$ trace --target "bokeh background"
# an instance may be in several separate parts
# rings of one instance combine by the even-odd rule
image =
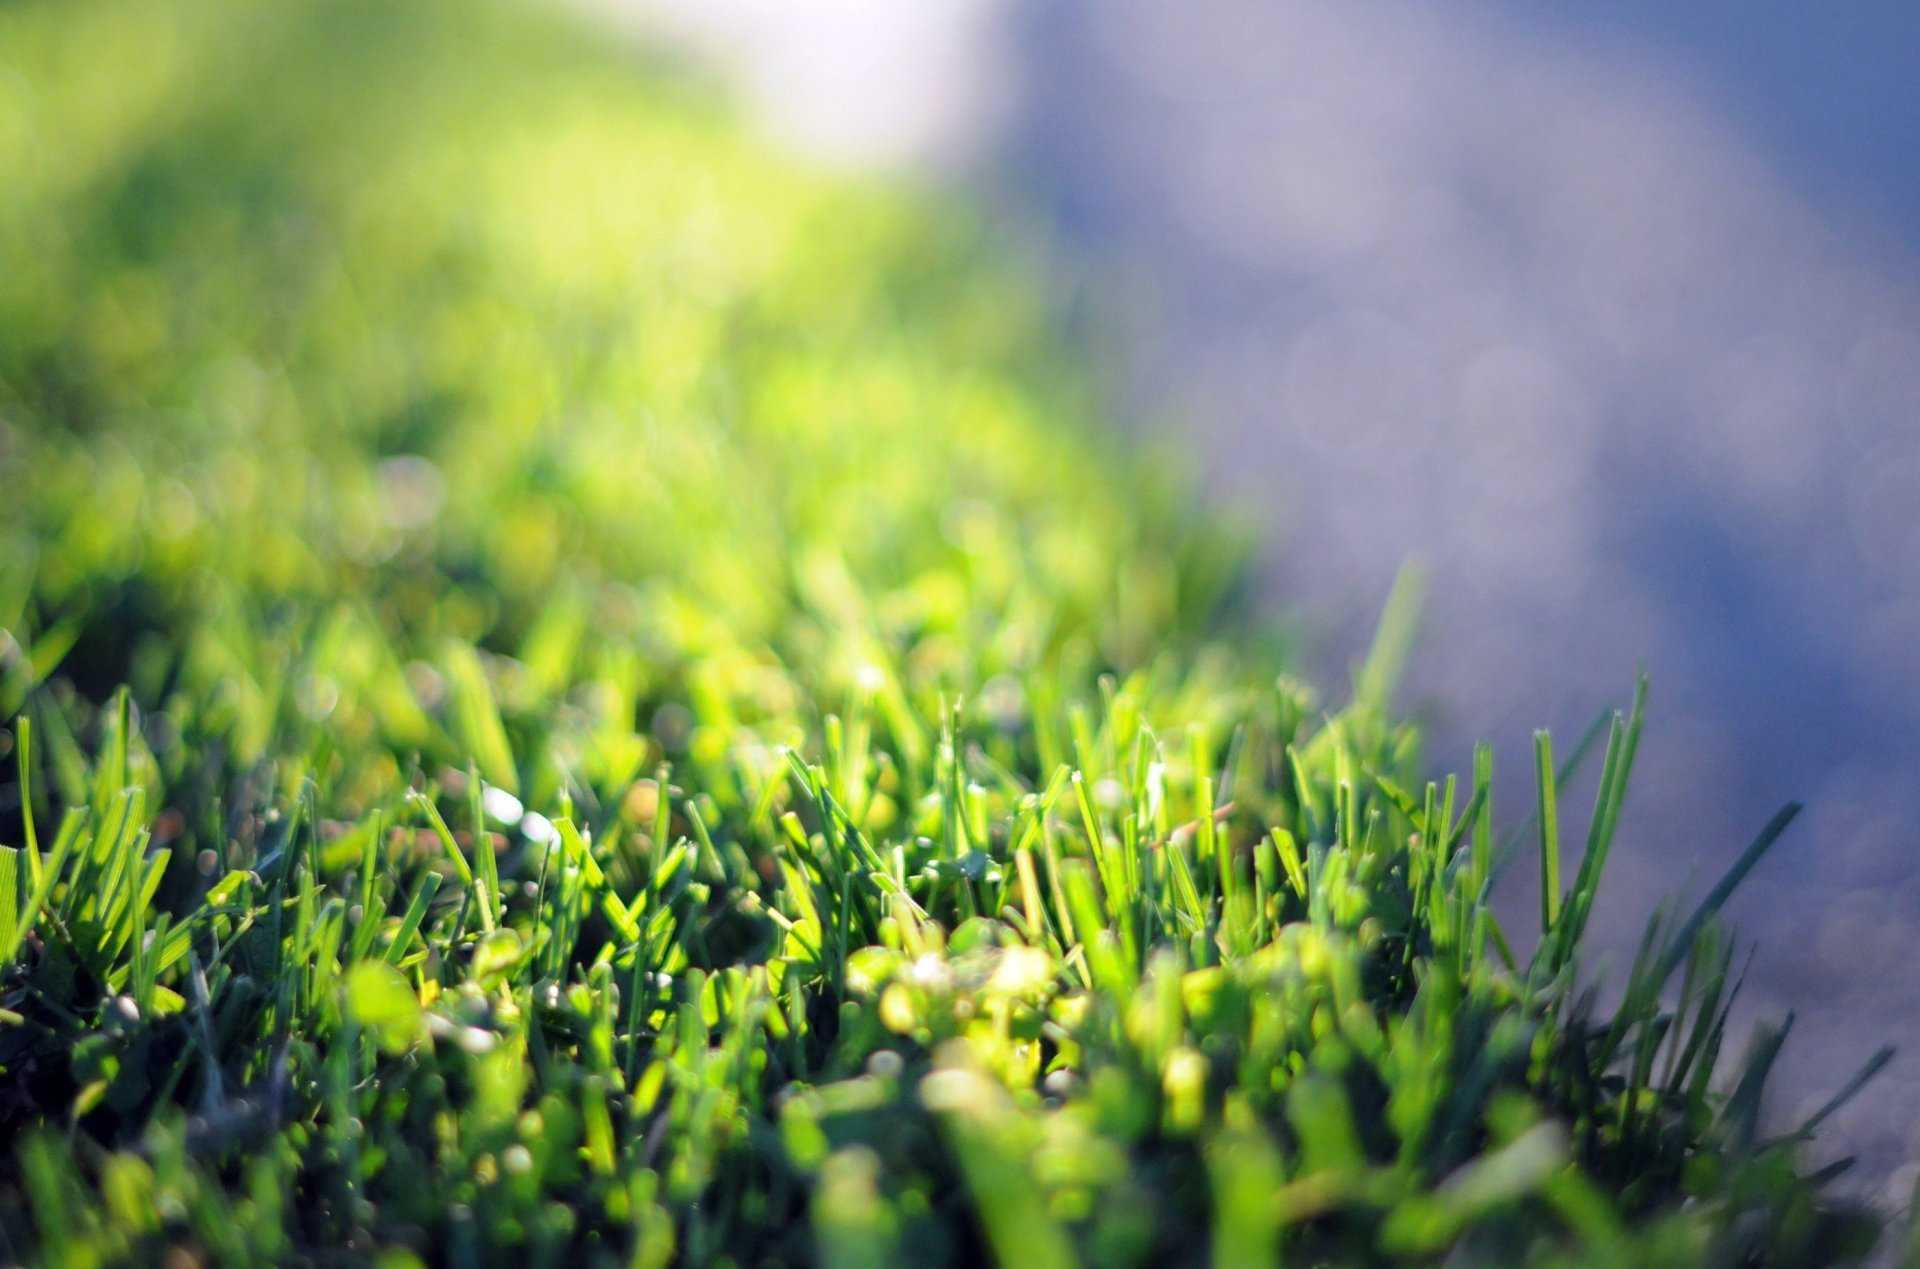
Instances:
[[[598,0],[603,16],[690,50],[732,81],[773,131],[825,161],[916,168],[997,205],[1044,241],[1063,315],[1106,366],[1123,426],[1164,431],[1192,450],[1219,496],[1256,516],[1267,592],[1299,629],[1321,682],[1338,683],[1403,562],[1418,560],[1431,584],[1408,694],[1433,725],[1434,762],[1457,769],[1475,737],[1495,738],[1503,768],[1523,773],[1534,726],[1572,737],[1648,668],[1655,711],[1600,927],[1616,948],[1631,939],[1654,898],[1714,877],[1783,801],[1804,799],[1809,811],[1732,909],[1740,935],[1756,942],[1747,1015],[1797,1013],[1778,1111],[1815,1099],[1889,1038],[1909,1053],[1847,1115],[1832,1146],[1861,1153],[1860,1182],[1904,1203],[1920,1143],[1920,980],[1909,951],[1920,910],[1920,37],[1920,7],[1897,0],[1660,3],[1653,0],[1425,4],[1385,0]]]

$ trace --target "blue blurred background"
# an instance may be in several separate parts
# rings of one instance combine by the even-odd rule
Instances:
[[[1897,228],[1910,244],[1920,227],[1920,8],[1903,0],[1865,0],[1841,5],[1814,0],[1783,0],[1759,5],[1733,0],[1704,0],[1678,5],[1652,0],[1584,0],[1552,6],[1497,0],[1498,14],[1539,35],[1573,43],[1614,42],[1617,55],[1653,61],[1742,133],[1742,138],[1794,184],[1796,192],[1823,204],[1830,213],[1847,219],[1863,210]]]
[[[1648,668],[1656,702],[1632,810],[1599,924],[1613,946],[1630,945],[1651,902],[1690,881],[1703,888],[1784,800],[1810,809],[1733,909],[1740,934],[1761,946],[1747,987],[1748,1016],[1798,1012],[1779,1112],[1818,1097],[1888,1038],[1909,1052],[1841,1123],[1836,1145],[1861,1152],[1863,1182],[1904,1203],[1920,1141],[1920,980],[1907,955],[1920,906],[1920,102],[1920,6],[1892,1],[1417,3],[1406,0],[755,0],[608,0],[620,14],[710,57],[789,139],[831,161],[916,166],[996,198],[1049,241],[1063,312],[1107,365],[1121,417],[1192,446],[1218,493],[1257,514],[1271,596],[1301,627],[1321,683],[1338,683],[1404,560],[1420,561],[1431,587],[1409,698],[1433,724],[1435,763],[1458,769],[1475,737],[1496,738],[1509,789],[1525,788],[1531,729],[1547,724],[1569,740]]]

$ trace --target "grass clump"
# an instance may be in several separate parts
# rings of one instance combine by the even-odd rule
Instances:
[[[1403,608],[1339,709],[1281,676],[1271,643],[1234,615],[1235,549],[1142,462],[1104,448],[1044,332],[1034,291],[960,216],[899,192],[800,172],[744,139],[696,85],[517,7],[179,1],[0,8],[0,712],[14,718],[0,817],[0,1257],[68,1266],[134,1261],[619,1264],[1375,1262],[1816,1263],[1859,1255],[1874,1231],[1759,1122],[1774,1033],[1716,1085],[1734,972],[1713,924],[1724,887],[1686,919],[1653,923],[1617,1010],[1602,1010],[1578,978],[1580,943],[1632,766],[1642,711],[1612,721],[1592,824],[1575,861],[1547,741],[1532,795],[1546,877],[1537,947],[1494,918],[1493,774],[1425,783],[1415,735],[1388,708]]]

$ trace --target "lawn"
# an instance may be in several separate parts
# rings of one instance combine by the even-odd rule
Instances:
[[[1101,429],[1096,391],[1053,335],[1031,264],[950,197],[806,169],[756,143],[709,88],[657,59],[507,3],[18,1],[0,11],[0,718],[0,1260],[34,1264],[1212,1264],[1315,1263],[1820,1264],[1858,1259],[1879,1228],[1802,1157],[1821,1120],[1780,1126],[1760,1113],[1779,1029],[1741,1046],[1725,1034],[1739,968],[1715,914],[1792,816],[1770,823],[1722,885],[1654,917],[1637,960],[1605,997],[1582,972],[1582,935],[1626,795],[1646,697],[1523,770],[1433,779],[1391,695],[1418,604],[1411,582],[1389,604],[1371,657],[1326,694],[1297,680],[1247,597],[1232,517],[1182,479],[1183,455],[1132,453]],[[1488,897],[1515,851],[1540,860],[1539,920],[1504,929]],[[1584,762],[1598,802],[1562,806],[1558,788]]]

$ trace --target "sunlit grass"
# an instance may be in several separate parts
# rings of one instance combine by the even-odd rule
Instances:
[[[1780,1036],[1722,1060],[1737,975],[1714,916],[1791,816],[1778,818],[1698,908],[1654,922],[1611,1013],[1580,976],[1580,948],[1641,736],[1642,699],[1560,763],[1543,735],[1533,780],[1500,780],[1502,806],[1535,805],[1541,928],[1503,930],[1488,900],[1502,858],[1487,751],[1467,777],[1431,782],[1390,698],[1415,608],[1403,591],[1350,692],[1322,701],[1233,602],[1238,553],[1212,511],[1099,435],[1016,258],[990,251],[966,216],[918,195],[807,174],[744,139],[699,85],[511,7],[187,3],[8,5],[0,28],[0,712],[12,719],[0,847],[0,1258],[79,1265],[187,1254],[218,1264],[402,1257],[449,1263],[1005,1263],[1324,1262],[1815,1263],[1857,1256],[1874,1227],[1800,1164],[1803,1131],[1766,1136],[1759,1097]],[[1602,764],[1590,820],[1558,795],[1584,753]]]

